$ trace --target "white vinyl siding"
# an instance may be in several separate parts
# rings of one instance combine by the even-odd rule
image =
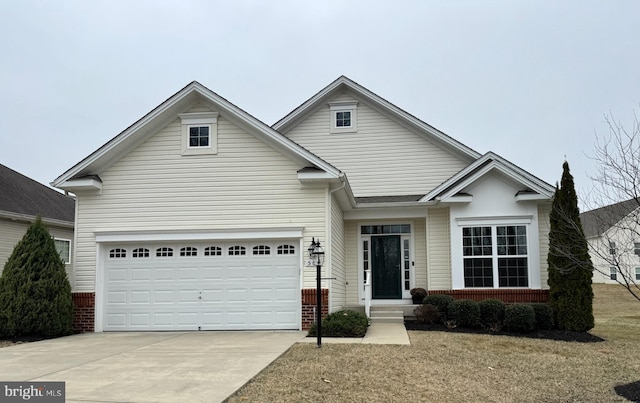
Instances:
[[[345,246],[345,235],[343,214],[339,204],[334,196],[332,197],[331,204],[331,277],[335,279],[330,281],[330,306],[333,311],[341,309],[346,305],[346,289]]]
[[[346,221],[345,224],[344,230],[346,241],[346,258],[347,276],[346,280],[348,284],[346,288],[346,302],[348,306],[356,306],[364,304],[359,298],[359,289],[363,287],[359,282],[359,271],[358,256],[359,228],[356,221]]]
[[[549,249],[549,236],[550,226],[549,215],[551,211],[552,203],[538,204],[538,225],[539,247],[539,253],[541,289],[548,289],[548,266],[547,261]]]
[[[427,270],[428,280],[428,290],[451,290],[451,279],[450,228],[449,208],[442,208],[440,209],[430,209],[428,213],[427,224],[427,232],[428,236],[427,245],[428,266]]]
[[[81,194],[78,198],[78,233],[76,263],[76,291],[94,291],[96,258],[95,232],[120,231],[214,231],[218,230],[289,227],[304,227],[305,245],[314,237],[325,239],[326,189],[301,189],[296,172],[302,168],[281,154],[232,124],[222,114],[218,119],[218,155],[181,156],[181,120],[176,119],[161,131],[133,150],[100,175],[103,181],[102,193]],[[314,287],[315,272],[312,278],[303,278],[304,287]]]
[[[0,275],[7,261],[17,244],[24,236],[31,223],[10,220],[0,219]],[[45,224],[49,230],[51,236],[55,238],[71,240],[71,252],[73,249],[73,238],[74,234],[73,229],[47,225]],[[73,258],[70,264],[65,265],[68,277],[72,285],[73,263]]]
[[[398,123],[358,100],[358,133],[330,134],[330,111],[328,103],[285,134],[291,139],[345,172],[348,176],[354,194],[359,197],[367,196],[425,194],[467,165],[471,161],[464,161],[421,136],[410,131]],[[356,99],[344,94],[329,101],[348,101]]]

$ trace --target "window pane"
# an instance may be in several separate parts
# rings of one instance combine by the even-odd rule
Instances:
[[[498,261],[499,287],[528,287],[528,269],[527,258],[500,258]]]
[[[464,277],[465,287],[493,287],[493,273],[492,258],[468,258],[464,260]]]

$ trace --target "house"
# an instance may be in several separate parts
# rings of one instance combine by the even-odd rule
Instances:
[[[65,264],[66,270],[69,278],[73,278],[72,250],[74,235],[74,221],[75,203],[74,199],[35,181],[5,166],[0,163],[0,274],[18,242],[22,239],[30,225],[39,216],[47,227]]]
[[[348,307],[411,304],[410,291],[414,286],[467,298],[499,297],[509,301],[539,301],[547,299],[548,214],[555,188],[494,153],[478,153],[342,75],[271,127],[197,82],[191,83],[53,181],[54,186],[77,195],[75,269],[72,289],[86,301],[95,301],[94,331],[148,330],[305,329],[312,323],[316,301],[316,268],[305,265],[311,240],[319,239],[326,253],[322,273],[322,297],[329,312]]]
[[[592,282],[614,284],[627,282],[640,284],[640,201],[634,198],[588,211],[580,214],[580,218],[589,247],[590,254],[594,268]]]

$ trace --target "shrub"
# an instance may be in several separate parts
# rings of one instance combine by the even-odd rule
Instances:
[[[423,288],[414,288],[410,290],[410,293],[412,297],[412,302],[415,304],[420,304],[427,295],[427,291]]]
[[[552,307],[548,304],[544,303],[535,303],[531,305],[534,310],[535,314],[536,328],[541,329],[547,330],[554,329],[555,325],[554,320],[554,316]]]
[[[486,299],[479,302],[480,312],[480,321],[482,326],[493,331],[498,331],[502,327],[504,319],[505,309],[505,305],[503,301],[496,299]]]
[[[455,326],[467,327],[472,328],[477,327],[480,323],[480,309],[479,304],[475,301],[467,299],[459,299],[451,302],[448,307],[448,319],[454,321]]]
[[[6,263],[0,279],[0,335],[6,337],[34,336],[39,337],[54,337],[71,334],[73,319],[73,306],[70,286],[63,263],[55,247],[54,241],[45,225],[38,219],[30,226],[22,239],[16,246]]]
[[[528,304],[517,303],[515,304],[510,304],[505,307],[505,313],[504,326],[506,330],[516,332],[529,332],[534,330],[536,322],[534,308]]]
[[[443,322],[446,320],[448,309],[449,304],[454,300],[451,296],[443,294],[432,294],[424,298],[422,302],[424,304],[430,304],[436,306],[440,315],[439,322]]]
[[[344,310],[334,312],[326,316],[322,321],[322,335],[328,337],[364,337],[368,326],[368,319],[366,315],[352,310]],[[309,336],[315,336],[317,327],[315,322],[309,330]]]
[[[431,323],[438,322],[440,315],[436,306],[431,304],[423,304],[414,309],[413,312],[416,317],[417,321],[427,323]]]

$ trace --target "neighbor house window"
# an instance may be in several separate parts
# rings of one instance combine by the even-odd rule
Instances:
[[[640,281],[640,267],[636,267],[635,270],[635,279],[636,281]]]
[[[494,226],[462,227],[463,262],[464,280],[465,287],[528,287],[528,254],[526,225],[496,225]]]
[[[357,132],[357,102],[353,101],[347,101],[345,102],[333,102],[329,103],[331,120],[331,133],[340,133]]]
[[[640,242],[634,242],[634,254],[638,256],[640,256]]]
[[[54,242],[56,249],[62,260],[65,264],[69,264],[70,262],[70,248],[71,240],[57,239],[54,238]]]
[[[616,254],[617,250],[616,246],[616,242],[612,241],[610,241],[609,244],[609,254],[614,255]]]
[[[217,154],[217,128],[218,112],[198,112],[196,113],[185,113],[179,115],[182,125],[182,155],[190,155],[213,154]]]
[[[617,268],[612,266],[611,268],[610,266],[610,280],[617,280]]]

